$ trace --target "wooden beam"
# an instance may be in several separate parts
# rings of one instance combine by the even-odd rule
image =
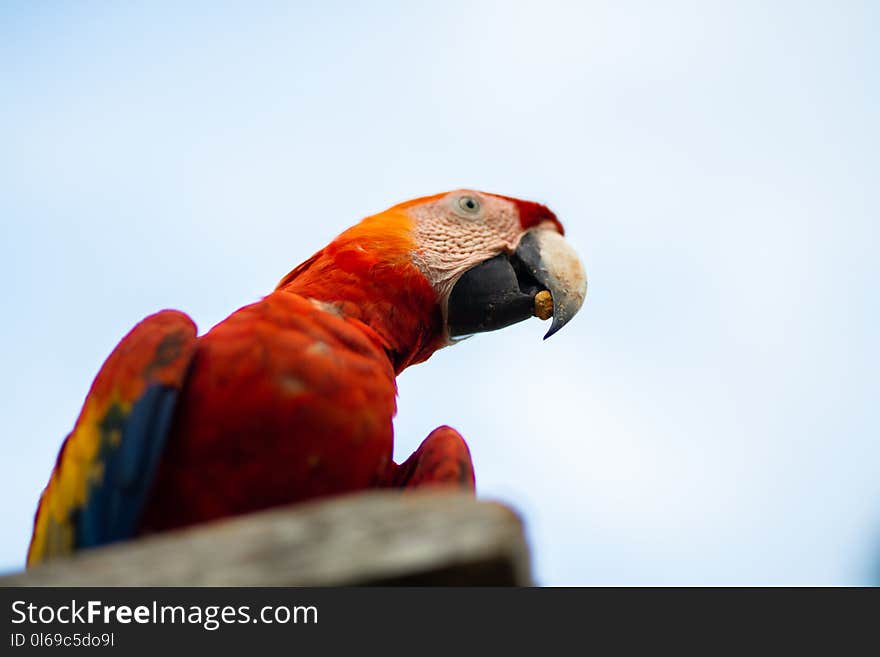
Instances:
[[[480,501],[460,493],[404,493],[384,491],[364,493],[253,514],[83,552],[68,558],[55,560],[28,571],[0,578],[0,586],[326,586],[349,585],[531,585],[529,557],[520,519],[511,509],[497,503]]]

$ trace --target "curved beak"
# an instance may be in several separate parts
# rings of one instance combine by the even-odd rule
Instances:
[[[499,329],[524,320],[536,315],[549,319],[551,304],[553,321],[544,339],[556,333],[573,318],[583,304],[587,286],[586,274],[578,256],[561,235],[553,229],[535,228],[524,233],[514,253],[498,255],[466,271],[455,284],[450,294],[447,311],[447,324],[450,337],[457,338],[476,333]],[[551,299],[546,299],[548,291]]]

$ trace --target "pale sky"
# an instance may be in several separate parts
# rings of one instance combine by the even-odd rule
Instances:
[[[142,3],[18,3],[0,7],[0,274],[6,284],[0,335],[2,412],[0,571],[22,568],[36,501],[97,369],[119,339],[142,317],[166,306],[187,311],[204,332],[231,312],[269,292],[285,273],[361,217],[412,197],[466,186],[544,202],[557,212],[586,267],[591,286],[580,316],[546,343],[538,320],[457,344],[401,375],[395,456],[403,459],[440,423],[457,427],[471,445],[480,497],[510,503],[524,517],[540,584],[867,584],[880,580],[880,420],[878,416],[878,198],[880,87],[876,2],[630,2]]]

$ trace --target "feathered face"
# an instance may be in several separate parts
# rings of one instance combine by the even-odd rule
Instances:
[[[564,239],[561,223],[547,207],[536,203],[470,190],[460,190],[404,202],[362,220],[338,236],[334,241],[288,274],[278,287],[305,296],[330,311],[362,321],[378,334],[393,357],[396,370],[425,359],[437,348],[471,334],[498,329],[536,315],[554,319],[546,338],[564,326],[582,306],[586,291],[586,277],[579,259]],[[543,297],[542,311],[536,302]]]
[[[554,214],[546,207],[536,203],[470,190],[458,190],[409,202],[399,205],[413,220],[413,236],[416,247],[412,253],[413,261],[436,290],[450,337],[454,338],[478,332],[497,329],[525,319],[535,314],[535,296],[546,289],[552,297],[554,322],[547,336],[559,330],[581,308],[586,292],[586,277],[579,259],[563,238],[563,228]]]

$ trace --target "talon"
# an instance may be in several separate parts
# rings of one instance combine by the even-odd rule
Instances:
[[[422,489],[426,487],[437,486],[474,492],[475,486],[473,467],[468,447],[458,432],[447,426],[442,426],[431,433],[408,459],[399,466],[393,465],[390,473],[389,484],[394,487],[406,489]]]

